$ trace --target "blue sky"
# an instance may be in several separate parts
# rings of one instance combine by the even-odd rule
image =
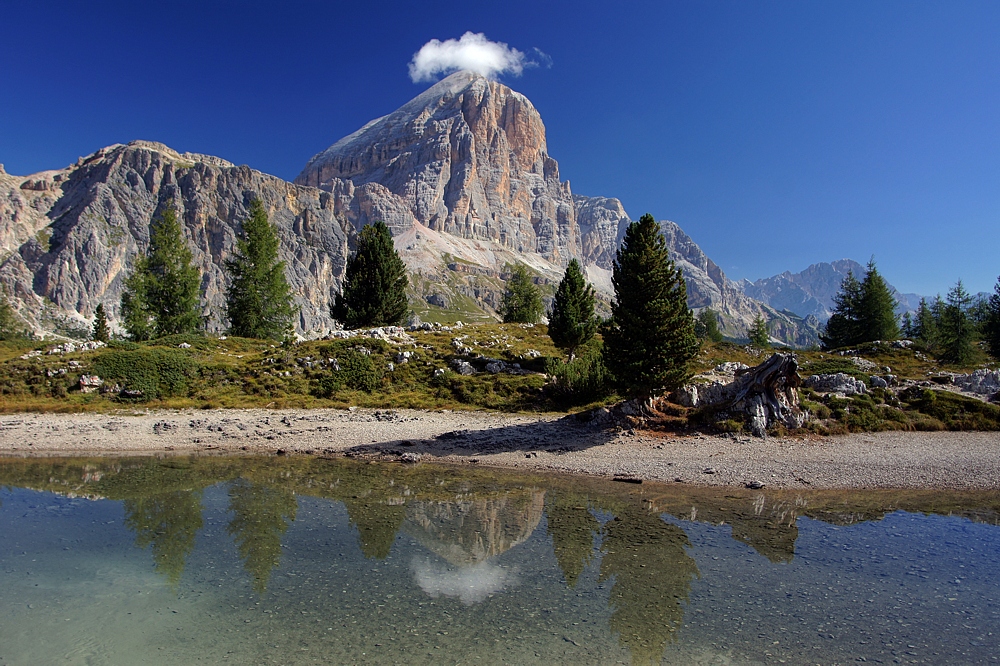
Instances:
[[[530,97],[547,125],[549,150],[576,193],[619,197],[634,218],[646,212],[678,222],[731,277],[753,279],[849,256],[863,263],[874,253],[883,274],[903,292],[943,293],[960,277],[972,291],[992,290],[1000,265],[1000,2],[723,2],[354,2],[61,2],[0,0],[0,155],[9,173],[23,174],[64,166],[103,146],[139,138],[161,141],[176,149],[214,154],[291,180],[314,154],[368,121],[393,110],[430,85],[411,83],[406,66],[424,42],[478,32],[526,52],[539,48],[552,62],[500,80]]]

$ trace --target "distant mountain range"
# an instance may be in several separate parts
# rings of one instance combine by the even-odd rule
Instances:
[[[504,290],[504,266],[518,262],[526,265],[549,296],[570,259],[579,259],[606,306],[613,295],[610,268],[630,218],[617,198],[574,195],[569,182],[560,180],[558,162],[547,154],[546,129],[529,99],[499,83],[465,71],[443,79],[394,112],[373,121],[314,156],[293,183],[212,156],[177,152],[159,143],[140,141],[104,148],[66,168],[22,177],[0,172],[0,283],[22,318],[37,332],[77,334],[88,328],[97,304],[102,303],[115,323],[124,278],[148,245],[150,220],[168,205],[176,207],[203,278],[204,314],[209,330],[224,330],[225,258],[232,253],[237,230],[253,198],[260,198],[278,228],[283,258],[300,310],[295,330],[306,336],[320,336],[332,328],[327,306],[341,287],[346,261],[362,226],[376,220],[386,221],[411,275],[411,308],[424,319],[484,319],[494,317]],[[828,317],[831,299],[847,270],[863,271],[858,263],[845,261],[816,265],[798,274],[787,273],[753,283],[732,281],[675,222],[660,221],[672,257],[684,271],[691,308],[710,307],[720,313],[723,333],[741,339],[758,313],[768,319],[774,340],[797,346],[815,344],[821,319]]]
[[[842,282],[850,272],[859,280],[863,279],[867,268],[854,260],[842,259],[837,261],[816,263],[797,273],[785,272],[775,276],[751,282],[745,279],[739,283],[744,293],[779,310],[786,310],[804,316],[812,315],[824,323],[831,316],[834,305],[833,299],[839,290]],[[917,309],[921,296],[916,294],[906,294],[898,292],[890,285],[899,304],[896,311],[900,314]]]

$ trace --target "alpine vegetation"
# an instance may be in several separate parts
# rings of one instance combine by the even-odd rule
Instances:
[[[331,317],[350,329],[362,327],[398,325],[405,320],[408,310],[406,291],[408,284],[405,265],[394,248],[391,233],[383,221],[379,221],[365,227],[359,235],[356,253],[348,260],[342,291],[336,297],[330,311]]]

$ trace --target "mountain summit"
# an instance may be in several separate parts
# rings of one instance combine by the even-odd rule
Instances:
[[[302,334],[323,335],[332,325],[327,306],[341,288],[347,256],[364,224],[383,220],[411,274],[410,305],[419,316],[435,320],[492,318],[501,301],[507,264],[525,263],[545,293],[551,293],[571,258],[579,259],[606,306],[613,294],[610,269],[630,218],[619,199],[574,195],[547,150],[545,126],[530,100],[504,85],[469,72],[458,72],[438,82],[397,110],[371,122],[317,154],[292,183],[211,156],[177,152],[161,144],[140,141],[104,148],[64,169],[22,177],[0,173],[0,283],[22,317],[36,332],[84,333],[99,302],[115,321],[124,278],[148,246],[150,220],[168,204],[175,207],[203,277],[204,315],[208,330],[224,330],[225,263],[251,200],[259,197],[279,231],[282,253],[300,312],[295,328]],[[740,338],[756,315],[763,312],[776,339],[801,346],[816,341],[811,323],[750,299],[674,222],[660,221],[672,257],[683,270],[691,308],[711,307],[721,314],[723,331]]]
[[[464,238],[490,240],[517,252],[533,252],[561,265],[580,254],[582,245],[569,183],[560,181],[557,162],[547,154],[545,128],[537,111],[526,97],[499,83],[464,70],[448,76],[394,112],[372,121],[312,158],[294,182],[338,193],[348,179],[363,190],[362,196],[371,207],[371,214],[379,215],[397,232],[417,222],[427,228]],[[383,188],[363,188],[375,182]]]

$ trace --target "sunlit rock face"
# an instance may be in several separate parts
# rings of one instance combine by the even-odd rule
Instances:
[[[544,490],[526,490],[519,492],[513,492],[493,498],[451,502],[414,502],[407,505],[406,516],[402,529],[426,548],[452,565],[469,566],[483,562],[500,554],[525,541],[536,529],[544,513]]]
[[[0,279],[22,317],[38,331],[60,325],[86,327],[98,302],[104,304],[112,321],[116,320],[123,283],[135,261],[148,248],[151,220],[169,205],[175,206],[196,265],[202,273],[203,304],[209,330],[222,330],[226,282],[224,262],[232,253],[237,232],[253,198],[260,198],[282,241],[279,252],[300,313],[295,326],[300,332],[330,329],[328,304],[341,285],[352,227],[336,209],[337,200],[329,193],[292,184],[244,166],[236,166],[219,158],[175,151],[158,143],[139,141],[103,149],[65,169],[24,177],[0,176],[0,247],[3,251]]]
[[[464,237],[496,241],[519,252],[535,252],[560,264],[580,254],[580,240],[573,199],[568,182],[560,182],[557,162],[547,154],[544,124],[529,99],[503,85],[470,72],[458,72],[442,80],[393,113],[373,121],[312,158],[295,182],[333,191],[346,179],[358,186],[376,182],[386,189],[377,193],[375,207],[391,207],[389,194],[403,201],[415,220],[431,229]]]

